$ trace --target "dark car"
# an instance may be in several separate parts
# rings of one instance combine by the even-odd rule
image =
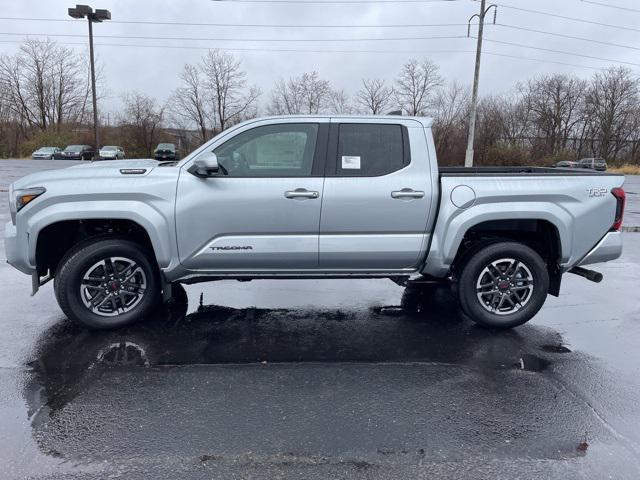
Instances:
[[[606,161],[602,158],[583,158],[578,163],[579,168],[586,168],[601,171],[607,171],[607,166]]]
[[[92,160],[95,155],[95,151],[93,147],[89,145],[69,145],[61,152],[55,155],[55,159],[76,160]]]
[[[578,162],[574,161],[560,161],[555,164],[555,167],[560,168],[578,168]]]
[[[179,160],[179,155],[177,150],[175,144],[169,143],[159,143],[154,152],[154,158],[157,160],[163,160],[161,161],[170,160]]]
[[[59,147],[42,147],[32,153],[32,159],[54,159],[56,155],[62,151]]]

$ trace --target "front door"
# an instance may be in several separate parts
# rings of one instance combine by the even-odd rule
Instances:
[[[219,175],[206,178],[198,178],[183,169],[178,183],[176,217],[178,245],[180,260],[185,267],[194,271],[240,272],[246,270],[253,272],[294,271],[318,268],[318,235],[323,185],[323,165],[328,125],[317,120],[313,122],[302,119],[293,119],[279,124],[250,124],[220,145],[211,145],[220,165]]]

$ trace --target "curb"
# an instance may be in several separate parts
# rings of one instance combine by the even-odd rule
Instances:
[[[622,226],[621,230],[624,232],[640,232],[640,226]]]

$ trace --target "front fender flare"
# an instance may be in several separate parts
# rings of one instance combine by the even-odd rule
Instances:
[[[127,200],[123,201],[98,201],[63,203],[48,206],[30,217],[27,224],[27,230],[29,234],[29,245],[28,258],[31,265],[36,265],[36,256],[37,238],[42,229],[55,223],[72,220],[107,219],[130,220],[140,225],[147,232],[154,250],[155,257],[160,268],[168,268],[171,264],[172,258],[177,258],[176,254],[177,250],[174,229],[169,221],[157,210],[150,205],[145,203]]]

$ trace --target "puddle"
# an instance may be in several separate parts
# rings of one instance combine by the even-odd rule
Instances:
[[[531,354],[524,354],[515,365],[515,367],[524,370],[528,371],[539,372],[546,370],[551,363],[551,362]]]
[[[381,307],[374,307],[372,310],[376,313],[384,315],[393,316],[400,316],[406,314],[406,312],[403,307],[399,306],[383,306]]]
[[[571,353],[572,351],[567,347],[561,344],[550,344],[548,345],[543,345],[540,347],[542,351],[553,353]]]

